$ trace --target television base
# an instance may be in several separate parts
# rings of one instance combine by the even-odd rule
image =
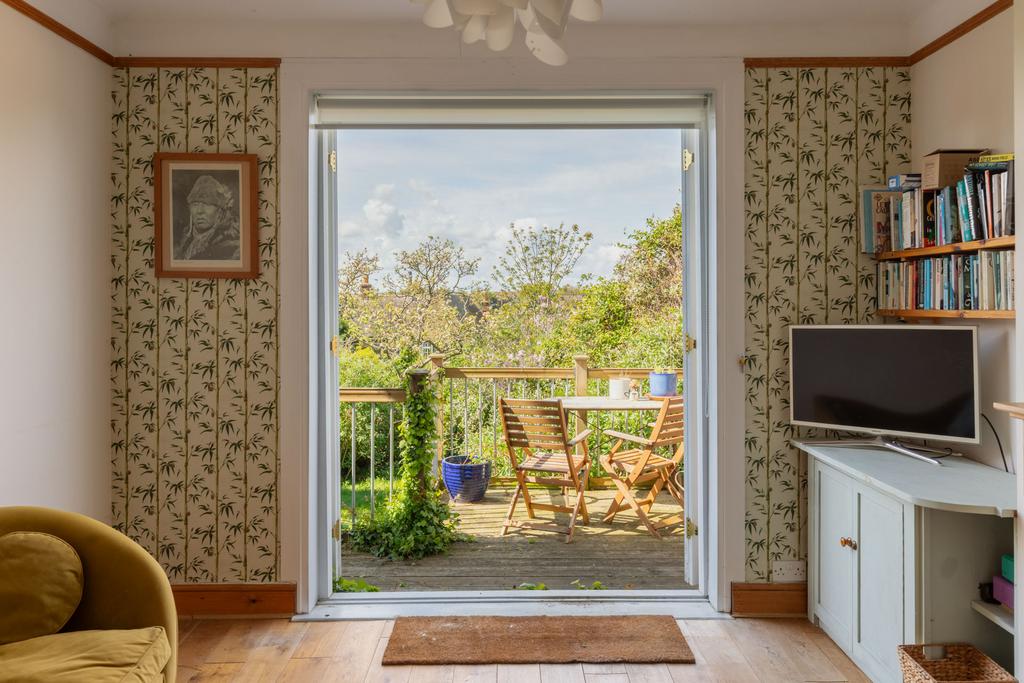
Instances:
[[[805,442],[817,445],[824,445],[842,447],[874,447],[893,451],[897,453],[936,465],[941,466],[940,460],[923,454],[922,452],[946,456],[962,456],[963,454],[948,448],[937,448],[926,446],[905,444],[897,439],[878,436],[870,439],[860,439],[809,441]]]

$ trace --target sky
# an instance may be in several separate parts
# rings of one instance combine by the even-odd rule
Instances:
[[[646,217],[669,217],[680,196],[681,131],[658,129],[596,129],[436,130],[412,129],[404,130],[339,130],[338,156],[340,255],[364,249],[379,256],[384,272],[392,269],[396,251],[413,249],[430,235],[450,238],[464,248],[468,257],[481,259],[475,281],[488,282],[510,236],[510,223],[519,227],[576,225],[595,236],[571,278],[576,281],[582,273],[609,276],[622,250],[618,246],[632,230],[645,226]]]

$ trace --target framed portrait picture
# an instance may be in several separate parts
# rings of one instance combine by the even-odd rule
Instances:
[[[259,275],[258,243],[257,156],[244,154],[208,154],[158,153],[154,156],[155,268],[157,277],[192,278],[253,278]]]

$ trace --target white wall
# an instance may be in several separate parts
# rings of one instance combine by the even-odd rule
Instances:
[[[986,147],[999,152],[1013,152],[1013,44],[1014,9],[1010,8],[912,67],[912,142],[915,167],[920,168],[922,157],[937,148],[963,148]]]
[[[1011,8],[912,67],[912,151],[915,169],[920,169],[923,156],[938,148],[988,148],[996,152],[1009,152],[1014,150],[1014,91],[1013,86],[1014,12]],[[981,410],[994,422],[1012,469],[1010,418],[991,408],[993,401],[1005,400],[1013,394],[1012,364],[1016,353],[1016,335],[1012,321],[976,321],[979,329],[980,395]],[[995,467],[1004,467],[996,442],[987,425],[982,420],[980,446],[963,448],[975,459]]]
[[[109,217],[110,127],[110,67],[8,7],[0,4],[0,125],[0,437],[0,505],[33,504],[77,511],[109,521],[111,496],[108,431],[111,405],[108,378],[110,320]]]

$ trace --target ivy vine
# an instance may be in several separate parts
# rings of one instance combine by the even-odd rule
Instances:
[[[379,510],[372,520],[368,514],[358,517],[349,540],[353,549],[393,560],[416,559],[444,552],[455,542],[471,539],[458,531],[458,516],[449,506],[436,486],[432,472],[437,434],[435,420],[437,408],[436,387],[429,374],[410,375],[405,410],[405,418],[400,425],[400,467],[395,496]]]

